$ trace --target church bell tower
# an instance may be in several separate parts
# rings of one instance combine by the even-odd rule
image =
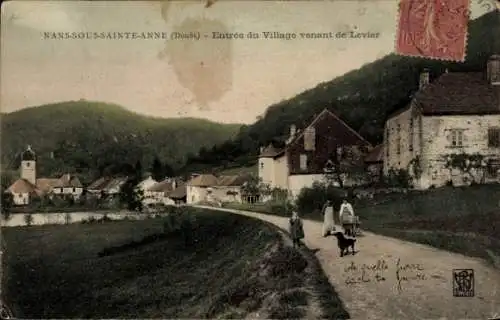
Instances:
[[[34,185],[36,185],[36,155],[29,145],[28,145],[27,149],[21,154],[21,178],[26,180],[33,184]]]

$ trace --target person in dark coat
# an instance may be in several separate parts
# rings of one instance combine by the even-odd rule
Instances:
[[[304,233],[302,220],[299,218],[298,214],[295,210],[292,214],[292,216],[289,221],[290,223],[290,232],[293,243],[294,248],[298,246],[301,244],[300,240],[304,238]]]

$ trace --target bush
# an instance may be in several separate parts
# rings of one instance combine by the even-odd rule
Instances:
[[[342,201],[345,196],[346,198],[348,194],[346,190],[323,183],[315,182],[311,188],[303,188],[300,192],[297,198],[296,203],[297,209],[302,216],[310,215],[314,212],[320,212],[323,206],[327,200],[331,201],[334,207],[335,208],[339,208]]]
[[[24,222],[25,222],[27,226],[31,226],[33,223],[34,218],[33,218],[32,214],[28,213],[24,215]]]

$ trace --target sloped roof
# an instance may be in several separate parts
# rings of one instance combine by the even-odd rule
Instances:
[[[375,163],[382,162],[383,160],[383,144],[378,144],[380,145],[375,146],[368,154],[365,159],[365,162],[368,163]]]
[[[81,182],[80,181],[77,176],[72,176],[69,174],[64,174],[59,178],[60,182],[60,184],[56,186],[59,187],[77,187],[81,188],[82,186]]]
[[[272,144],[269,144],[268,146],[263,149],[259,156],[259,157],[264,158],[269,157],[267,158],[275,157],[281,154],[284,150],[275,148]]]
[[[105,190],[109,190],[115,188],[120,188],[128,179],[128,177],[117,177],[119,178],[114,178],[109,181],[104,187],[103,189]]]
[[[331,126],[335,131],[331,133],[332,135],[347,138],[351,141],[345,141],[346,143],[351,144],[356,144],[360,142],[368,146],[372,145],[356,131],[350,127],[350,126],[331,111],[325,108],[319,115],[315,117],[311,123],[305,128],[301,131],[296,136],[288,145],[292,144],[301,138],[304,134],[307,128],[314,127],[317,122],[323,117],[327,116],[331,117],[334,122],[335,120],[335,125]]]
[[[245,175],[233,175],[229,176],[223,176],[219,177],[218,182],[218,186],[241,186],[246,182],[248,181],[249,177]]]
[[[168,192],[173,191],[173,181],[170,180],[170,179],[166,179],[162,181],[157,183],[149,188],[148,191],[157,192]]]
[[[40,190],[46,193],[50,192],[50,191],[60,183],[60,179],[54,178],[40,178],[36,180],[36,187]]]
[[[215,186],[218,184],[218,180],[214,175],[210,174],[202,174],[192,179],[188,182],[188,185],[193,186],[206,187],[211,186]]]
[[[168,192],[168,197],[172,199],[182,199],[186,197],[187,195],[187,188],[186,184],[181,184],[179,186],[169,193]]]
[[[40,195],[44,193],[40,190],[34,185],[27,180],[25,179],[17,179],[6,191],[13,193],[30,193],[30,194],[34,193],[38,195]]]
[[[101,190],[105,188],[107,184],[111,181],[112,178],[110,177],[101,177],[90,184],[87,188],[89,190]]]
[[[481,72],[451,72],[443,74],[414,95],[416,102],[421,108],[424,115],[469,115],[492,114],[500,114],[500,99],[498,89],[493,87],[487,80],[485,74]]]

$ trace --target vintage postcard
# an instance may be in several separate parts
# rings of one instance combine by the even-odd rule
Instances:
[[[500,26],[498,1],[493,0],[197,1],[23,1],[3,1],[1,9],[0,103],[1,113],[1,318],[62,319],[189,319],[234,318],[265,319],[500,319]]]

